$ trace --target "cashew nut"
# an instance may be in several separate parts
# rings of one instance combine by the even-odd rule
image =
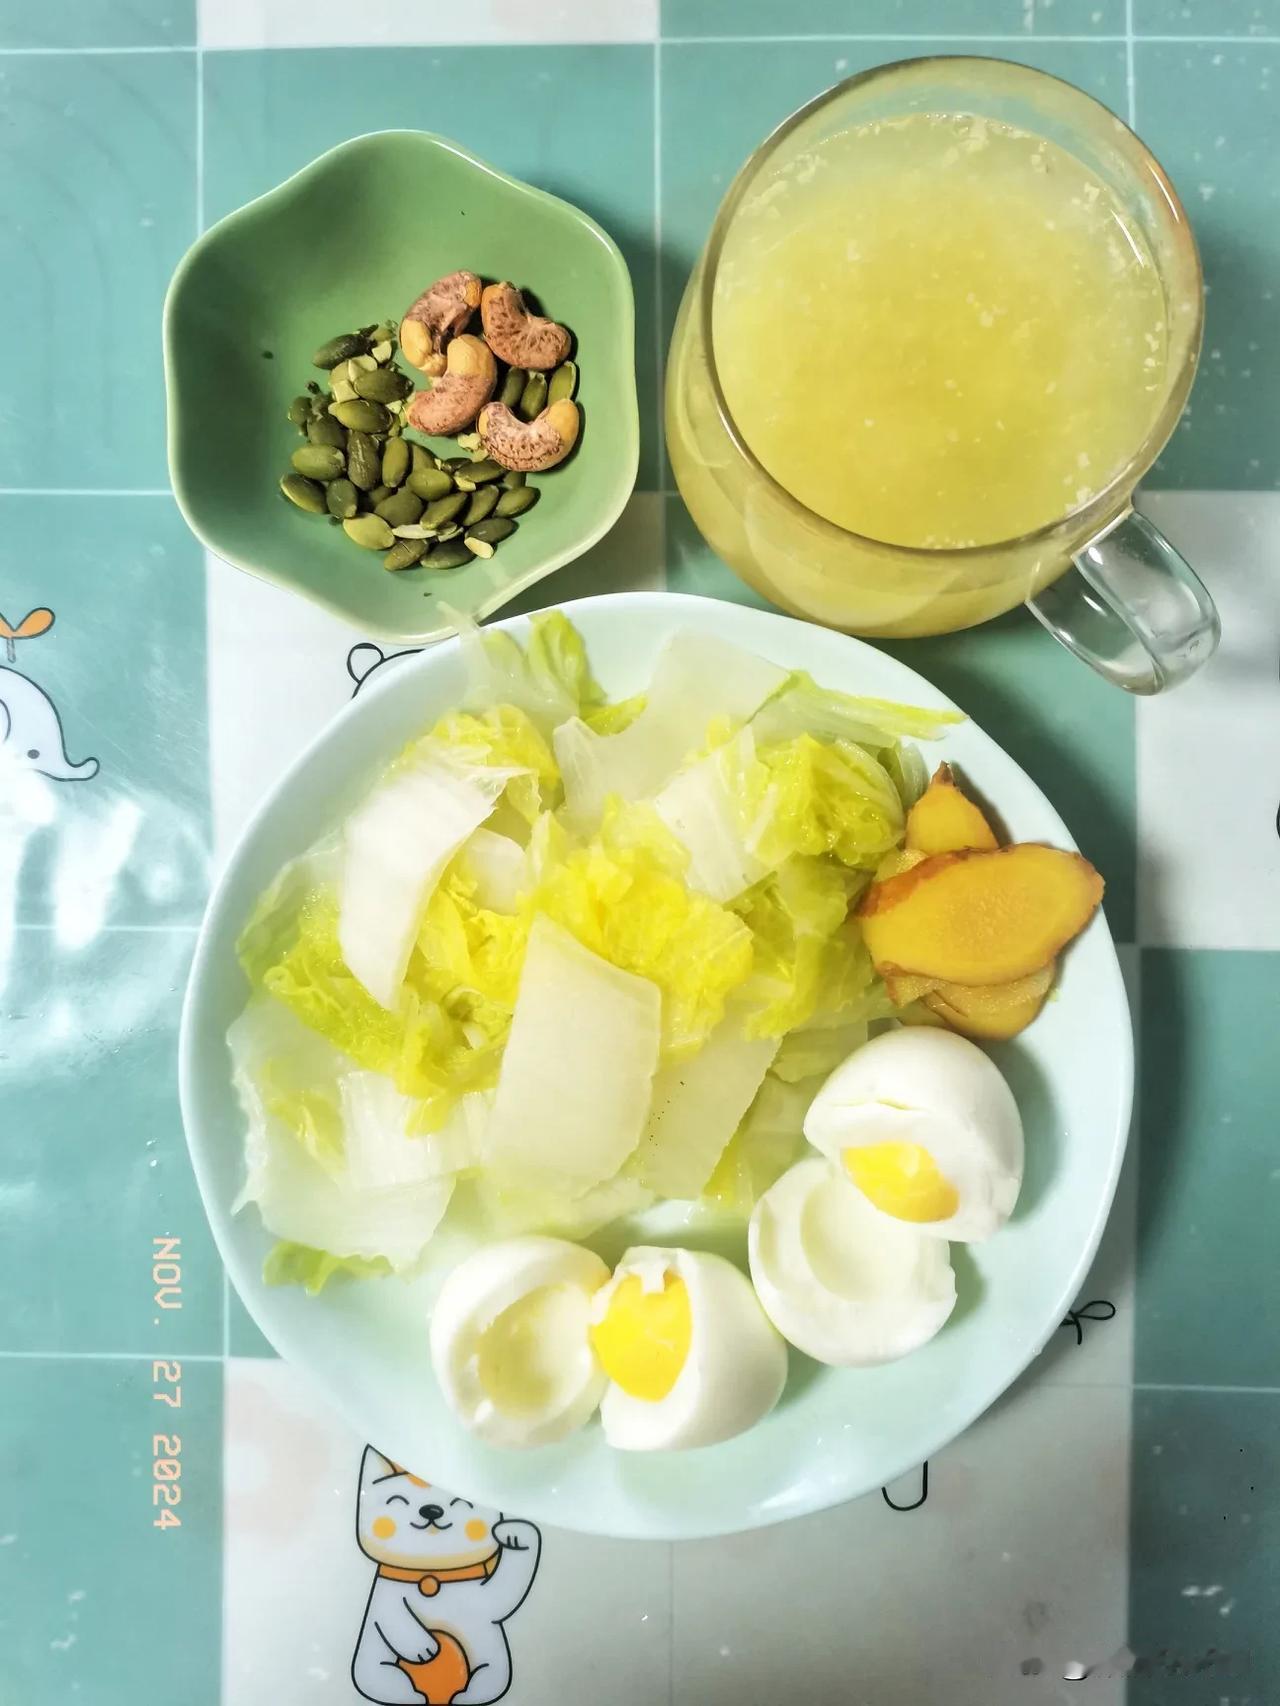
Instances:
[[[483,339],[472,335],[461,335],[452,339],[447,348],[446,370],[429,390],[415,392],[405,407],[405,419],[410,426],[426,434],[451,435],[469,427],[493,393],[498,372],[493,356]]]
[[[550,319],[530,314],[518,289],[508,281],[486,286],[479,301],[485,337],[496,356],[511,367],[543,371],[558,366],[569,354],[571,339],[566,329]]]
[[[580,419],[577,405],[570,400],[562,399],[548,406],[531,422],[524,422],[502,403],[488,403],[481,412],[476,426],[487,455],[509,470],[536,472],[555,466],[570,453],[578,437]]]
[[[481,299],[481,279],[469,271],[456,271],[436,281],[406,311],[399,330],[400,347],[410,364],[434,377],[446,371],[445,349],[450,340],[464,331]]]

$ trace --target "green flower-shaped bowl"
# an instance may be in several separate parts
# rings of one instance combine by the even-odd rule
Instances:
[[[451,633],[450,609],[481,619],[592,546],[615,523],[634,485],[638,456],[633,297],[627,264],[609,235],[577,208],[494,169],[446,139],[420,132],[390,131],[360,137],[326,153],[280,186],[212,226],[182,259],[170,287],[163,316],[172,490],[192,530],[214,554],[259,577],[299,592],[377,638],[422,645]],[[278,482],[301,439],[285,417],[289,403],[309,379],[326,379],[310,362],[315,349],[334,335],[383,318],[394,320],[436,277],[460,267],[518,284],[575,333],[583,430],[571,460],[535,480],[542,498],[493,556],[452,571],[384,571],[380,555],[359,548],[325,518],[301,512],[280,495]]]

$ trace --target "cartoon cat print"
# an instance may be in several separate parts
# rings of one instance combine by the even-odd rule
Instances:
[[[362,1462],[357,1515],[357,1537],[361,1550],[377,1566],[352,1666],[352,1679],[361,1696],[381,1706],[428,1702],[430,1706],[481,1706],[499,1700],[511,1686],[511,1657],[503,1624],[525,1600],[538,1567],[542,1537],[534,1524],[514,1520],[425,1482],[367,1446]]]

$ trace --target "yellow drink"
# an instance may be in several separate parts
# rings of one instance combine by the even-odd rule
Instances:
[[[745,198],[727,235],[717,268],[711,318],[713,352],[726,403],[748,447],[777,482],[810,511],[864,537],[912,547],[948,549],[1015,539],[1079,510],[1116,475],[1153,426],[1169,390],[1165,292],[1146,240],[1107,186],[1073,155],[1043,138],[978,117],[919,113],[853,127],[817,141]]]

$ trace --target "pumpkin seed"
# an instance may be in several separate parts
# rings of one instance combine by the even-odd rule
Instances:
[[[353,483],[348,478],[338,478],[331,481],[325,488],[325,496],[328,510],[331,517],[340,520],[346,520],[356,515],[358,509],[359,495]]]
[[[538,488],[526,485],[503,491],[497,501],[495,513],[500,517],[513,518],[523,514],[537,502],[540,494]]]
[[[312,445],[326,446],[345,450],[347,436],[345,430],[337,420],[326,412],[309,421],[306,426],[306,436]]]
[[[375,508],[392,495],[393,488],[380,483],[367,493],[367,507]]]
[[[304,431],[311,412],[311,399],[306,393],[292,399],[287,412],[289,422]]]
[[[504,471],[501,465],[490,458],[486,458],[473,462],[455,476],[456,483],[459,489],[470,491],[487,482],[500,479]]]
[[[454,490],[452,478],[445,472],[432,466],[419,468],[415,465],[406,482],[409,489],[425,501],[431,502],[449,495]],[[415,453],[419,447],[414,446]]]
[[[396,571],[407,569],[416,565],[425,554],[427,549],[427,541],[421,540],[398,538],[383,558],[383,565],[387,570]]]
[[[330,412],[336,413],[336,406],[341,403],[355,400],[356,394],[352,384],[344,378],[334,378],[331,388],[332,392],[332,401],[329,405]]]
[[[521,395],[517,412],[524,421],[532,421],[540,414],[546,405],[548,385],[545,373],[535,372],[530,375]]]
[[[326,494],[322,486],[297,472],[284,475],[279,483],[282,494],[299,508],[314,514],[324,514],[326,510]]]
[[[394,492],[374,506],[374,513],[385,519],[392,528],[419,522],[424,508],[423,501],[412,492],[405,488]]]
[[[291,458],[292,465],[297,472],[310,479],[323,482],[337,477],[344,471],[345,459],[342,451],[332,446],[307,443],[294,451]]]
[[[575,393],[578,381],[578,370],[575,362],[567,361],[554,370],[549,382],[547,392],[547,403],[551,404],[561,400],[571,399]]]
[[[361,398],[351,400],[339,402],[333,412],[344,426],[367,433],[385,433],[392,420],[387,410],[381,403]]]
[[[436,530],[436,537],[439,542],[444,542],[455,538],[463,532],[462,527],[454,522]]]
[[[370,491],[379,484],[381,471],[381,456],[376,442],[363,431],[354,430],[349,433],[347,455],[347,473],[352,482],[362,491]]]
[[[391,528],[385,520],[375,514],[364,514],[342,521],[344,532],[357,544],[368,550],[387,550],[395,543]]]
[[[522,487],[526,484],[527,476],[524,470],[509,470],[502,476],[501,485],[507,489],[512,489]]]
[[[473,554],[460,542],[453,541],[446,543],[437,543],[422,560],[422,566],[429,569],[444,570],[460,567],[471,561]]]
[[[429,504],[423,517],[425,524],[434,527],[440,527],[454,520],[466,506],[468,501],[467,493],[454,491]]]
[[[312,358],[312,365],[327,370],[355,355],[363,353],[368,347],[366,338],[358,333],[347,333],[331,339],[317,349]]]
[[[410,389],[408,380],[396,370],[388,368],[375,368],[371,371],[357,374],[353,382],[357,397],[383,404],[389,404],[403,399]]]
[[[491,546],[496,545],[517,531],[516,521],[495,515],[482,521],[467,531],[468,542],[474,539]]]
[[[499,390],[497,400],[509,408],[514,409],[519,402],[529,377],[525,370],[517,368],[510,368]]]
[[[482,442],[478,433],[470,432],[456,436],[456,441],[460,448],[470,453],[479,450]]]
[[[410,539],[433,539],[436,535],[436,530],[427,527],[419,523],[393,527],[393,532],[397,538]]]
[[[378,363],[385,363],[390,359],[393,352],[393,346],[389,338],[384,338],[373,344],[370,353]]]
[[[354,385],[361,372],[368,372],[376,370],[378,366],[376,359],[369,353],[363,353],[350,358],[347,364],[347,376]]]
[[[487,517],[494,511],[499,499],[500,489],[493,485],[487,485],[475,491],[470,500],[463,517],[463,528],[470,528]]]
[[[491,559],[495,552],[495,546],[469,533],[464,536],[464,545],[473,556],[483,559]]]
[[[395,488],[402,485],[407,475],[411,459],[410,454],[410,446],[401,438],[388,439],[383,451],[381,469],[382,484]]]
[[[437,471],[437,464],[435,456],[425,446],[410,440],[410,448],[412,460],[412,472],[416,473],[425,470]]]

